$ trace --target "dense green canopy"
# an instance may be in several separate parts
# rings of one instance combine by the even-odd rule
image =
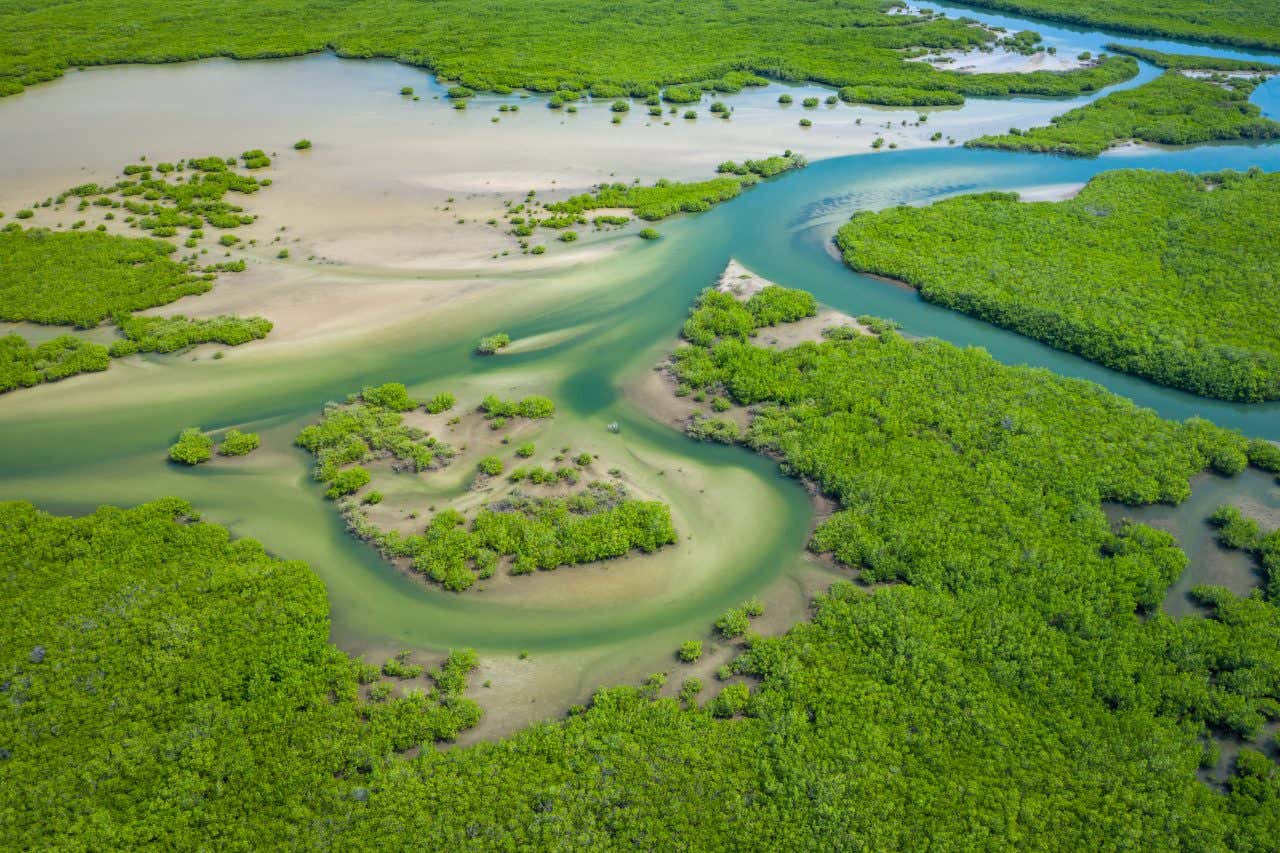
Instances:
[[[162,0],[78,0],[50,5],[21,0],[0,1],[0,96],[58,75],[67,67],[125,62],[164,62],[213,56],[244,58],[290,56],[332,49],[345,56],[390,58],[425,67],[476,90],[589,91],[598,98],[656,94],[661,85],[690,83],[671,100],[697,100],[703,89],[736,92],[753,73],[775,78],[878,87],[890,95],[896,87],[980,95],[1021,93],[1066,95],[1095,90],[1133,75],[1137,67],[1128,58],[1115,58],[1101,66],[1062,73],[963,75],[904,60],[915,50],[967,48],[995,41],[983,28],[951,18],[889,14],[885,0],[702,0],[651,0],[638,4],[583,3],[578,0],[544,0],[534,5],[516,0],[439,0],[426,4],[412,0],[224,0],[214,6]]]
[[[1280,49],[1280,25],[1273,0],[967,0],[968,5],[1069,23],[1102,27],[1113,30],[1259,48]]]
[[[1100,501],[1179,500],[1188,493],[1187,478],[1208,465],[1229,473],[1245,465],[1246,441],[1201,421],[1170,423],[1091,384],[999,364],[984,353],[930,340],[912,344],[879,323],[880,337],[842,335],[782,352],[757,348],[739,330],[676,351],[681,378],[759,410],[745,440],[817,483],[841,505],[813,540],[872,579],[901,581],[874,590],[840,583],[817,602],[811,619],[772,639],[746,636],[729,685],[699,708],[693,694],[653,701],[654,688],[601,690],[587,709],[494,742],[406,758],[399,751],[452,735],[475,720],[476,707],[459,695],[473,656],[451,655],[429,695],[385,704],[358,699],[357,680],[378,676],[328,646],[323,589],[303,565],[281,561],[213,526],[180,522],[190,509],[176,500],[73,519],[50,517],[25,504],[0,504],[0,842],[99,847],[165,846],[504,849],[571,846],[594,849],[817,849],[837,838],[851,848],[973,847],[1001,849],[1174,848],[1268,850],[1280,830],[1280,770],[1264,752],[1246,747],[1230,762],[1223,790],[1200,781],[1197,768],[1219,764],[1217,742],[1235,736],[1254,739],[1280,708],[1280,611],[1274,599],[1200,588],[1205,614],[1173,621],[1157,605],[1186,560],[1170,535],[1136,524],[1108,525]],[[415,672],[398,658],[382,668],[392,677]]]
[[[1116,92],[1054,118],[1049,126],[1026,129],[1013,128],[1008,135],[978,137],[967,142],[967,146],[1044,152],[1092,157],[1128,141],[1176,145],[1235,140],[1260,140],[1280,138],[1280,124],[1262,116],[1259,107],[1248,100],[1257,83],[1255,79],[1227,77],[1212,80],[1191,78],[1172,70],[1139,88]]]
[[[38,845],[125,849],[233,845],[240,848],[324,834],[320,818],[356,805],[349,780],[366,778],[412,745],[453,737],[478,719],[478,707],[460,696],[456,676],[429,693],[375,704],[360,700],[356,677],[364,670],[328,643],[328,607],[323,585],[304,564],[271,557],[253,540],[231,541],[221,526],[187,523],[192,508],[174,498],[128,510],[105,508],[81,520],[48,516],[21,502],[0,505],[0,838],[6,849]]]
[[[169,257],[176,248],[163,240],[117,236],[95,231],[54,232],[42,229],[0,231],[0,319],[91,327],[114,314],[166,304],[186,295],[206,292],[212,286],[206,278],[192,275],[187,266]]]
[[[71,335],[63,335],[33,346],[19,334],[0,335],[0,393],[66,378],[80,373],[106,370],[109,365],[108,348]]]
[[[925,299],[976,316],[1113,367],[1166,384],[1221,399],[1256,401],[1280,398],[1280,230],[1274,212],[1280,208],[1280,174],[1230,172],[1200,176],[1129,170],[1105,173],[1093,179],[1075,199],[1056,203],[1021,203],[1013,193],[989,193],[957,197],[928,206],[859,213],[839,231],[837,242],[851,267],[903,280],[918,288]]]

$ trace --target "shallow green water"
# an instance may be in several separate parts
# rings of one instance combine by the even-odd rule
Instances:
[[[1280,148],[1220,145],[1192,150],[1110,156],[1094,161],[955,149],[887,153],[825,161],[764,185],[705,215],[666,224],[659,243],[631,245],[617,255],[559,275],[521,277],[498,299],[358,338],[266,355],[248,349],[216,362],[175,357],[115,366],[108,374],[0,397],[0,497],[28,499],[54,511],[82,512],[102,503],[135,503],[170,493],[184,497],[238,535],[253,535],[278,554],[308,561],[329,586],[335,637],[348,650],[406,645],[434,648],[468,645],[485,650],[589,651],[604,660],[660,655],[686,636],[703,636],[718,612],[750,595],[784,582],[797,568],[810,521],[809,500],[798,484],[779,476],[773,464],[744,451],[694,443],[636,409],[622,393],[670,347],[691,300],[734,257],[770,279],[811,290],[824,302],[851,313],[892,317],[909,333],[985,347],[1003,362],[1043,366],[1060,374],[1091,379],[1168,417],[1203,416],[1250,434],[1280,439],[1280,404],[1248,406],[1209,401],[1128,377],[921,301],[914,293],[847,271],[828,251],[833,231],[853,210],[932,199],[959,192],[1081,182],[1108,168],[1196,169],[1280,167]],[[324,405],[370,382],[403,381],[419,392],[451,390],[472,402],[485,393],[549,393],[560,405],[554,441],[590,446],[622,462],[672,503],[683,542],[664,555],[526,579],[527,591],[452,595],[396,573],[348,536],[309,475],[309,458],[290,446],[293,437]],[[263,432],[264,449],[240,464],[184,471],[163,462],[164,447],[190,423],[213,429],[245,424]],[[566,329],[577,330],[553,347],[483,360],[469,353],[475,338],[500,327],[520,338]],[[606,572],[643,573],[652,585],[611,598]],[[1214,546],[1186,528],[1196,566],[1207,566]],[[1270,109],[1280,88],[1274,80],[1256,98]],[[1242,488],[1266,491],[1261,481],[1241,480]],[[369,63],[370,74],[386,76],[385,64]],[[166,69],[132,69],[130,73],[166,74]],[[616,436],[604,428],[612,420],[622,425]]]

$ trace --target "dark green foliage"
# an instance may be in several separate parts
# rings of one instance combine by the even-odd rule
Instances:
[[[631,208],[638,218],[653,221],[681,212],[703,212],[715,204],[736,197],[744,188],[754,185],[761,175],[771,176],[793,168],[801,168],[808,162],[797,154],[760,160],[749,160],[740,165],[731,161],[721,164],[718,170],[726,176],[699,182],[678,182],[662,179],[650,187],[618,183],[602,185],[592,192],[578,195],[547,205],[547,211],[577,214],[597,208]]]
[[[1280,65],[1256,60],[1240,60],[1217,57],[1174,54],[1133,46],[1118,44],[1107,44],[1107,49],[1113,52],[1127,54],[1151,63],[1161,68],[1173,70],[1213,71],[1224,72],[1255,71],[1271,72],[1280,71]]]
[[[390,383],[370,390],[372,399],[357,395],[345,404],[328,404],[320,422],[302,429],[294,443],[314,453],[317,459],[313,475],[318,481],[327,482],[333,480],[345,465],[379,458],[392,457],[410,464],[417,471],[445,464],[455,455],[453,449],[417,428],[404,426],[401,406],[405,405],[407,394],[399,383]],[[390,408],[374,401],[385,400],[398,408]]]
[[[1268,0],[1161,0],[1157,4],[1135,0],[974,0],[967,5],[1029,15],[1074,24],[1095,26],[1118,31],[1260,48],[1280,49],[1280,25],[1276,18],[1274,5]]]
[[[109,365],[109,356],[107,348],[71,335],[63,335],[31,347],[24,338],[16,334],[0,336],[0,393],[66,378],[80,373],[106,370]]]
[[[1210,523],[1216,527],[1218,540],[1226,548],[1253,551],[1260,545],[1261,537],[1259,526],[1256,520],[1243,516],[1235,506],[1223,505],[1218,508],[1209,519]]]
[[[730,718],[746,712],[751,700],[750,690],[744,683],[726,685],[717,696],[707,704],[707,709],[715,718]]]
[[[746,633],[750,626],[749,618],[744,609],[740,608],[735,608],[726,612],[716,620],[715,626],[725,638],[736,638]]]
[[[212,56],[273,57],[333,50],[344,56],[382,56],[430,68],[444,78],[461,82],[455,91],[527,89],[550,93],[588,89],[595,97],[649,96],[663,86],[662,97],[670,103],[694,103],[706,91],[731,93],[763,82],[762,77],[874,88],[884,102],[892,102],[895,88],[989,96],[1011,94],[1067,95],[1094,90],[1134,74],[1132,59],[1118,57],[1100,66],[1061,73],[961,74],[906,60],[920,49],[965,49],[993,43],[997,36],[969,21],[938,16],[889,15],[882,0],[853,0],[839,4],[796,5],[777,0],[719,1],[691,4],[659,0],[640,9],[558,0],[541,3],[535,16],[513,0],[498,0],[480,5],[460,0],[440,0],[427,7],[398,0],[372,0],[356,9],[347,4],[302,4],[295,0],[270,0],[253,4],[235,0],[214,12],[202,7],[178,8],[161,0],[135,0],[130,7],[130,28],[117,27],[117,10],[105,0],[77,0],[51,9],[25,4],[0,12],[0,96],[58,76],[69,62],[97,65],[126,61],[172,61]]]
[[[1089,104],[1053,118],[1051,126],[1034,128],[1005,136],[984,136],[966,142],[967,146],[1034,151],[1091,157],[1129,140],[1172,145],[1185,145],[1215,141],[1280,139],[1280,124],[1261,116],[1259,107],[1247,100],[1257,81],[1232,78],[1218,82],[1189,78],[1177,72],[1167,72],[1160,77],[1135,89],[1112,93]]]
[[[354,493],[371,481],[371,475],[367,470],[357,465],[340,471],[329,480],[330,486],[326,493],[326,498],[335,499]]]
[[[628,208],[633,210],[638,218],[652,221],[664,218],[679,212],[703,212],[714,204],[736,197],[748,180],[734,177],[687,183],[659,180],[652,188],[619,183],[603,185],[594,192],[575,196],[547,205],[548,210],[556,212],[579,212],[601,208]]]
[[[543,419],[553,416],[555,409],[554,402],[544,396],[533,395],[527,396],[518,401],[504,401],[494,395],[488,395],[481,401],[480,410],[490,418],[505,417],[522,417],[532,419]]]
[[[670,103],[679,104],[696,103],[702,98],[702,91],[700,88],[687,86],[669,86],[662,92],[662,99]]]
[[[655,240],[660,238],[661,234],[655,228],[647,227],[638,232],[639,237],[646,240]]]
[[[964,97],[957,92],[942,90],[925,90],[888,86],[872,86],[864,85],[842,87],[837,94],[840,99],[850,103],[866,103],[889,106],[925,106],[958,105],[964,103]]]
[[[403,651],[384,662],[381,668],[382,675],[403,679],[417,678],[422,674],[423,666],[409,663],[410,651]]]
[[[481,458],[476,465],[480,473],[490,476],[497,476],[503,474],[504,466],[502,461],[499,457],[492,455],[488,455]]]
[[[246,169],[254,170],[267,167],[271,165],[271,159],[260,149],[242,152],[241,158]]]
[[[1075,199],[1056,203],[1020,203],[1012,193],[989,193],[948,199],[925,208],[900,208],[858,214],[839,231],[837,241],[851,267],[901,279],[918,288],[925,299],[984,319],[1121,370],[1211,397],[1250,401],[1280,398],[1280,237],[1273,211],[1280,205],[1280,175],[1256,172],[1197,175],[1118,170],[1095,177]]]
[[[116,320],[125,338],[111,345],[110,354],[115,358],[139,352],[169,353],[202,343],[215,342],[233,346],[264,338],[274,326],[270,321],[260,317],[243,318],[227,315],[206,319],[191,319],[179,314],[169,317],[132,316],[120,315]]]
[[[512,556],[511,574],[522,574],[621,556],[636,548],[647,553],[677,541],[668,508],[660,503],[627,499],[625,490],[613,484],[599,482],[568,498],[532,498],[513,496],[483,508],[469,524],[458,511],[450,509],[435,514],[423,533],[402,537],[397,531],[381,532],[357,513],[348,522],[359,536],[371,542],[387,557],[411,557],[413,568],[450,590],[461,591],[494,573],[500,556]]]
[[[476,351],[481,354],[494,354],[500,349],[504,348],[510,344],[511,340],[510,336],[505,333],[498,333],[493,335],[481,338],[476,347]]]
[[[303,138],[294,143],[293,148],[296,150],[306,150],[312,148],[312,143],[310,140]]]
[[[805,291],[773,285],[762,289],[744,303],[728,293],[711,289],[703,292],[682,331],[685,338],[698,345],[708,345],[721,336],[743,338],[754,333],[758,327],[793,321],[816,314],[817,303],[813,296]]]
[[[233,457],[246,455],[260,446],[260,436],[256,433],[247,433],[233,428],[225,434],[218,449],[220,455]]]
[[[682,643],[677,654],[678,658],[683,662],[695,662],[701,657],[703,650],[703,645],[701,641],[695,640],[690,640]]]
[[[0,803],[0,844],[20,848],[35,837],[50,846],[189,848],[206,842],[238,849],[307,832],[304,812],[332,813],[361,806],[371,778],[402,762],[396,752],[453,737],[479,720],[479,707],[461,695],[472,658],[446,663],[431,693],[370,706],[359,700],[356,684],[377,678],[329,644],[328,604],[323,583],[303,564],[270,557],[254,540],[231,541],[225,528],[190,522],[191,506],[174,498],[131,509],[104,508],[82,519],[51,517],[24,503],[0,504],[0,734],[6,790],[32,794],[20,808],[12,796]]]
[[[87,329],[115,314],[167,304],[183,296],[207,292],[211,282],[191,274],[186,266],[168,258],[176,249],[170,244],[159,240],[108,235],[97,231],[53,232],[41,229],[0,231],[0,320],[73,325]]]
[[[674,354],[676,377],[695,387],[722,386],[736,402],[759,409],[743,441],[781,456],[788,470],[814,479],[845,508],[817,528],[812,545],[861,570],[868,580],[902,579],[933,589],[960,589],[992,583],[1012,572],[1026,546],[1055,537],[1054,552],[1096,566],[1148,606],[1160,601],[1156,591],[1173,580],[1182,558],[1152,574],[1087,555],[1111,537],[1098,508],[1102,499],[1134,503],[1181,500],[1189,494],[1187,477],[1211,464],[1231,468],[1243,460],[1246,441],[1200,420],[1175,425],[1085,382],[1059,379],[1044,371],[1003,367],[978,350],[960,350],[932,339],[911,344],[887,328],[880,334],[777,351],[751,346],[742,335],[724,335],[713,343],[678,349]],[[690,323],[698,328],[712,327],[715,310],[706,297]],[[1154,553],[1176,553],[1171,542],[1155,548]],[[1057,541],[1070,528],[1079,539]]]
[[[382,408],[395,412],[405,412],[415,409],[420,403],[410,397],[405,386],[401,383],[390,382],[374,387],[365,387],[360,394],[360,398],[368,405]]]
[[[1247,453],[1249,463],[1261,469],[1275,473],[1280,473],[1280,445],[1261,439],[1253,439],[1248,442]]]
[[[227,200],[228,193],[250,195],[269,185],[270,181],[234,172],[230,164],[216,157],[190,158],[174,167],[183,172],[171,181],[166,179],[170,172],[163,172],[159,178],[153,177],[149,169],[134,173],[138,180],[123,180],[97,191],[108,195],[118,195],[125,208],[136,217],[136,226],[157,236],[174,236],[177,228],[200,229],[206,224],[221,229],[231,229],[253,222],[255,217],[244,213],[243,208]],[[270,166],[270,159],[259,149],[242,154],[246,170]],[[123,171],[129,175],[130,166]],[[74,194],[74,188],[65,194]]]
[[[169,457],[172,461],[188,465],[196,465],[207,461],[212,457],[213,440],[202,432],[199,427],[190,427],[183,430],[177,442],[170,446],[168,453]]]
[[[306,847],[365,848],[407,835],[429,849],[554,847],[570,834],[584,848],[731,849],[747,836],[772,849],[825,849],[837,825],[845,844],[873,849],[911,849],[927,829],[931,843],[954,850],[985,838],[991,847],[1109,849],[1119,837],[1170,848],[1266,850],[1274,839],[1280,783],[1271,757],[1243,749],[1223,794],[1197,780],[1206,718],[1248,727],[1275,679],[1266,668],[1280,644],[1274,606],[1203,589],[1208,617],[1175,622],[1157,614],[1143,621],[1126,608],[1125,572],[1096,571],[1097,554],[1075,562],[1083,520],[1065,522],[995,587],[976,586],[953,593],[901,586],[872,593],[841,583],[816,602],[812,618],[779,637],[754,639],[749,653],[722,674],[755,677],[757,686],[730,685],[703,710],[692,705],[699,683],[676,699],[652,700],[635,687],[599,690],[587,709],[561,722],[535,725],[502,741],[402,760],[395,752],[455,735],[480,715],[461,693],[475,654],[455,651],[433,672],[433,693],[366,705],[355,684],[378,681],[379,668],[346,658],[329,645],[324,586],[300,564],[279,561],[248,540],[232,543],[220,527],[172,522],[191,509],[168,500],[133,510],[103,509],[86,519],[53,518],[20,503],[0,506],[0,661],[5,689],[0,715],[6,783],[42,796],[0,804],[0,838],[17,848],[34,836],[57,847],[93,844],[258,847],[264,838],[289,838]],[[990,803],[1017,802],[1016,827]],[[1148,559],[1142,548],[1127,557],[1134,568]]]
[[[454,395],[448,392],[442,392],[432,397],[425,405],[427,413],[436,414],[452,409],[456,402]]]
[[[788,152],[787,154],[768,157],[760,160],[746,160],[741,163],[733,161],[725,161],[718,166],[716,171],[720,173],[729,173],[739,175],[754,174],[760,177],[768,178],[796,168],[803,168],[807,163],[807,159],[800,155]]]

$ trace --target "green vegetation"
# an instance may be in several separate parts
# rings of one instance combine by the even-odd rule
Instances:
[[[202,343],[215,342],[233,346],[264,338],[274,326],[270,321],[260,317],[242,318],[226,315],[208,319],[191,319],[181,315],[162,317],[121,316],[116,319],[125,339],[113,343],[109,352],[114,358],[140,352],[169,353]]]
[[[453,394],[447,392],[443,392],[434,396],[424,404],[426,411],[431,414],[438,414],[453,408],[456,403],[456,399]]]
[[[52,9],[20,3],[0,12],[0,96],[57,76],[69,65],[180,61],[218,55],[267,58],[333,50],[342,56],[390,58],[431,69],[442,78],[461,83],[453,91],[526,89],[546,93],[590,91],[594,97],[647,97],[659,92],[668,103],[694,103],[707,91],[729,93],[766,82],[763,77],[867,88],[874,96],[891,98],[897,89],[983,96],[1014,94],[1079,94],[1128,78],[1136,71],[1132,60],[1116,56],[1098,67],[1062,72],[960,74],[905,60],[923,50],[967,49],[995,43],[997,36],[969,21],[940,16],[891,15],[882,0],[851,0],[840,5],[796,5],[774,0],[733,3],[717,0],[692,6],[673,0],[657,0],[640,9],[558,0],[543,3],[534,17],[516,0],[495,0],[480,6],[461,0],[442,0],[425,7],[396,0],[371,0],[357,9],[344,4],[302,5],[296,0],[232,1],[213,12],[203,8],[177,9],[161,0],[137,0],[130,7],[130,27],[120,27],[109,0],[75,0]],[[573,22],[571,28],[547,28],[547,21]]]
[[[122,171],[126,177],[108,187],[90,183],[67,189],[55,199],[59,206],[72,198],[79,198],[81,205],[93,204],[125,209],[130,215],[132,225],[157,237],[174,237],[178,228],[190,228],[196,237],[206,224],[219,229],[233,229],[253,222],[255,217],[245,213],[242,207],[227,200],[229,194],[250,195],[271,184],[270,179],[260,179],[234,171],[235,159],[210,156],[153,165],[146,163],[126,165]],[[256,149],[241,154],[245,170],[253,170],[269,166],[271,161],[262,150]]]
[[[548,398],[537,395],[527,396],[518,401],[511,400],[505,401],[494,395],[487,395],[482,401],[479,408],[489,418],[499,418],[522,417],[530,419],[543,419],[551,417],[555,411],[555,403]]]
[[[370,523],[357,507],[347,507],[348,523],[355,535],[375,545],[388,558],[409,558],[414,569],[450,590],[462,591],[496,572],[501,557],[512,557],[510,572],[517,575],[617,557],[636,549],[649,553],[677,540],[668,508],[662,503],[629,499],[621,486],[597,481],[578,493],[565,498],[511,496],[483,507],[469,524],[460,512],[450,509],[436,513],[422,534],[401,535],[398,531],[383,532]]]
[[[323,584],[303,563],[277,560],[251,539],[232,541],[223,527],[196,523],[190,505],[172,498],[125,510],[105,507],[82,519],[50,516],[25,503],[0,504],[0,739],[6,789],[40,794],[21,807],[10,797],[0,807],[0,837],[7,848],[37,837],[52,846],[199,846],[201,838],[234,847],[325,830],[301,817],[364,808],[373,776],[405,764],[399,754],[415,746],[451,739],[480,720],[480,708],[462,695],[477,658],[468,650],[455,651],[432,676],[432,690],[369,705],[358,697],[363,667],[329,644],[328,602]]]
[[[1178,501],[1189,494],[1188,479],[1208,465],[1229,473],[1266,450],[1202,421],[1167,422],[1091,384],[1000,364],[980,351],[928,340],[910,343],[882,324],[880,332],[777,351],[753,346],[736,330],[676,351],[675,369],[688,384],[755,410],[744,441],[815,483],[841,506],[813,538],[876,586],[840,583],[815,601],[811,619],[776,637],[750,637],[742,655],[719,672],[722,691],[698,708],[699,684],[663,700],[649,686],[600,689],[585,709],[495,742],[405,757],[407,749],[452,737],[479,717],[461,692],[475,655],[450,655],[429,694],[396,697],[376,666],[350,661],[329,646],[324,588],[312,574],[214,526],[187,523],[191,508],[171,499],[132,510],[105,508],[82,520],[50,517],[25,504],[0,505],[0,736],[6,784],[29,795],[0,804],[0,836],[7,845],[256,848],[267,838],[306,848],[369,849],[406,836],[425,849],[533,849],[571,844],[588,849],[825,849],[838,836],[846,846],[888,851],[919,846],[1108,849],[1125,843],[1164,849],[1265,850],[1275,845],[1280,772],[1268,753],[1243,747],[1219,789],[1197,777],[1218,738],[1262,732],[1280,697],[1280,612],[1272,599],[1198,588],[1205,615],[1173,620],[1158,605],[1186,560],[1171,536],[1134,523],[1109,524],[1101,501]],[[440,514],[432,522],[437,543],[477,532]],[[392,670],[420,665],[397,656]]]
[[[1118,369],[1209,397],[1250,401],[1280,399],[1280,242],[1273,238],[1273,212],[1280,203],[1280,174],[1229,172],[1199,176],[1127,170],[1096,176],[1075,199],[1053,203],[1021,203],[1013,193],[988,193],[951,198],[923,208],[904,207],[858,214],[838,232],[837,242],[851,267],[899,279],[917,287],[925,299],[978,317]]]
[[[507,346],[511,343],[511,337],[506,333],[498,333],[493,335],[481,338],[476,347],[476,351],[481,354],[490,355]]]
[[[177,442],[170,446],[168,453],[170,459],[175,462],[193,466],[211,460],[214,441],[201,431],[199,427],[189,427],[182,431]]]
[[[325,494],[327,498],[334,500],[354,493],[371,481],[371,474],[365,469],[359,466],[355,466],[340,471],[329,480],[329,487]]]
[[[303,138],[294,143],[293,148],[296,150],[306,150],[312,148],[312,143],[310,140]]]
[[[891,106],[932,106],[959,105],[964,103],[964,97],[957,92],[942,90],[924,90],[886,86],[872,86],[864,85],[842,87],[837,94],[840,99],[850,103],[870,103]]]
[[[1119,31],[1258,48],[1280,49],[1280,25],[1276,18],[1274,5],[1267,0],[1163,0],[1157,3],[1143,3],[1132,0],[988,0],[974,0],[967,5],[1027,15],[1073,24],[1093,26]]]
[[[660,238],[661,234],[655,229],[651,227],[647,227],[640,230],[637,234],[641,239],[650,240],[655,240]]]
[[[804,167],[807,162],[802,156],[789,154],[783,156],[745,161],[742,165],[729,161],[720,166],[721,177],[699,182],[678,182],[662,179],[650,187],[618,183],[602,185],[592,192],[573,196],[565,200],[545,205],[549,212],[565,214],[581,214],[586,211],[603,208],[624,208],[633,210],[638,218],[651,221],[659,220],[680,212],[704,212],[713,205],[737,197],[743,189],[754,185],[763,176],[772,176],[791,169]]]
[[[234,428],[225,433],[218,449],[220,455],[232,457],[246,455],[260,446],[260,436],[256,433],[246,433]]]
[[[743,608],[735,608],[726,612],[716,620],[715,626],[725,638],[736,638],[745,634],[749,629],[750,625],[749,618]]]
[[[1260,115],[1260,108],[1247,99],[1257,84],[1257,79],[1226,77],[1210,80],[1192,78],[1171,71],[1138,88],[1114,93],[1052,119],[1052,125],[1024,130],[1012,129],[1009,135],[980,137],[966,142],[967,146],[1032,151],[1092,157],[1107,149],[1129,141],[1175,145],[1234,140],[1280,139],[1280,125]]]
[[[109,365],[109,356],[107,348],[71,335],[63,335],[32,347],[20,334],[0,335],[0,393],[48,382],[57,381],[80,373],[106,370]]]
[[[695,662],[700,659],[703,651],[703,645],[701,641],[695,640],[690,640],[682,643],[677,654],[678,658],[683,662],[690,663]]]
[[[502,474],[504,469],[504,465],[501,459],[494,455],[488,455],[483,457],[478,461],[477,466],[478,471],[482,474],[490,476],[498,476]]]
[[[1280,65],[1256,60],[1241,60],[1217,57],[1174,54],[1133,46],[1117,44],[1107,44],[1107,49],[1113,52],[1127,54],[1167,70],[1223,72],[1275,72],[1280,71]]]
[[[803,168],[807,163],[807,159],[800,155],[788,151],[780,156],[774,156],[759,160],[747,160],[740,163],[733,161],[726,161],[718,165],[716,172],[724,174],[733,174],[742,176],[752,174],[765,178],[772,177],[792,169]]]
[[[176,248],[161,240],[115,236],[95,231],[53,232],[42,229],[0,231],[0,319],[91,328],[112,315],[170,303],[184,296],[206,292],[212,286],[207,278],[193,275],[186,266],[169,258]]]
[[[345,465],[382,458],[392,457],[409,464],[417,471],[447,464],[454,454],[452,447],[426,435],[423,430],[403,425],[403,412],[407,403],[418,404],[409,398],[403,384],[389,383],[380,386],[366,388],[358,395],[354,395],[344,404],[328,404],[320,423],[303,428],[294,442],[315,454],[317,461],[312,475],[320,482],[333,482]]]
[[[700,297],[696,307],[682,328],[683,335],[690,341],[701,346],[708,346],[719,337],[729,336],[743,338],[753,334],[757,328],[800,319],[817,314],[817,302],[809,292],[772,285],[757,292],[744,303],[739,301],[731,294],[715,290],[707,290]]]
[[[1264,594],[1273,604],[1280,605],[1280,529],[1263,534],[1256,520],[1245,517],[1235,506],[1225,505],[1218,508],[1209,520],[1218,530],[1218,540],[1224,547],[1246,551],[1254,557],[1262,573]]]

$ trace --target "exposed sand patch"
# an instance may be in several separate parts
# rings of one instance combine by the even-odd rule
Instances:
[[[1015,190],[1023,202],[1054,202],[1068,200],[1077,196],[1086,184],[1082,182],[1067,183],[1044,185]]]
[[[1028,55],[1002,48],[996,48],[989,52],[975,50],[969,51],[954,50],[931,54],[917,59],[945,70],[968,74],[987,73],[1029,73],[1039,71],[1061,72],[1089,66],[1097,63],[1062,54],[1051,54],[1043,49]]]
[[[542,334],[516,339],[494,354],[498,356],[513,355],[543,350],[582,336],[588,333],[598,325],[593,323],[588,323],[564,328]]]
[[[849,326],[855,328],[860,334],[873,334],[870,330],[848,314],[825,307],[819,307],[818,313],[814,316],[790,323],[760,328],[754,341],[758,345],[781,350],[791,348],[803,342],[820,343],[825,340],[822,332],[826,329],[839,326]]]
[[[779,349],[789,349],[804,341],[819,342],[824,341],[823,330],[839,326],[849,326],[864,334],[873,334],[870,330],[848,314],[820,305],[817,315],[794,322],[759,328],[753,342],[758,345]],[[730,260],[716,283],[716,290],[731,294],[740,301],[746,301],[765,288],[775,284],[748,269],[734,258]]]
[[[741,300],[745,301],[772,283],[749,270],[735,259],[730,259],[725,269],[721,274],[715,288],[721,292],[729,293]]]
[[[749,428],[753,413],[753,408],[733,404],[725,411],[714,411],[711,396],[699,400],[700,390],[681,396],[676,393],[680,385],[671,370],[669,361],[663,361],[626,389],[628,396],[655,419],[683,431],[697,418],[716,418],[733,421],[743,433]],[[795,322],[760,328],[752,341],[755,345],[778,349],[788,349],[806,341],[818,343],[824,341],[823,330],[838,326],[850,326],[863,334],[874,334],[850,315],[820,305],[817,315]],[[717,281],[716,289],[743,301],[774,283],[751,271],[735,259],[731,259]],[[689,346],[684,340],[675,342],[675,348]]]

